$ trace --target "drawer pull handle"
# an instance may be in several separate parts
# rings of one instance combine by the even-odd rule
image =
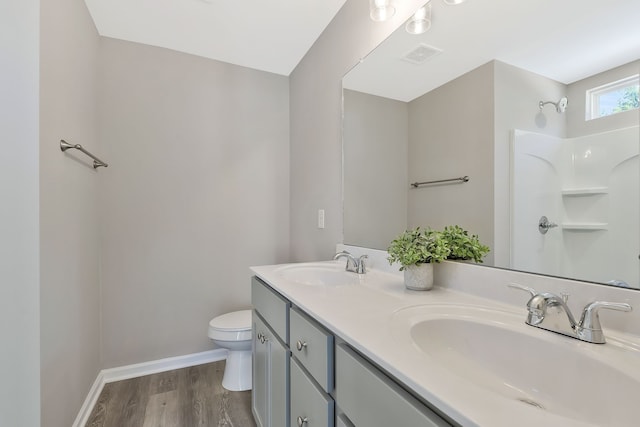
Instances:
[[[307,347],[307,343],[303,341],[299,340],[298,340],[296,344],[296,347],[298,351],[302,351],[303,349]]]
[[[298,427],[303,427],[303,425],[307,423],[308,419],[309,418],[305,417],[298,416],[297,419],[297,423]]]

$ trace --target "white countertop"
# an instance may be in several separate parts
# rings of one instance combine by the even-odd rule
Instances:
[[[572,345],[600,346],[585,343],[525,325],[526,309],[524,305],[518,306],[501,303],[456,290],[436,287],[430,292],[411,291],[404,288],[402,274],[373,270],[359,276],[356,283],[337,286],[319,286],[305,285],[284,279],[277,271],[284,265],[251,267],[252,272],[339,337],[374,362],[408,388],[429,402],[456,422],[464,426],[510,427],[545,426],[579,427],[599,425],[577,421],[509,399],[499,394],[491,393],[485,388],[466,379],[437,364],[425,363],[424,355],[419,348],[410,342],[394,321],[394,313],[412,306],[427,304],[445,305],[449,304],[487,307],[522,317],[522,328],[529,328],[542,334],[549,334],[551,340],[563,340]],[[329,261],[335,263],[343,265],[345,261]]]

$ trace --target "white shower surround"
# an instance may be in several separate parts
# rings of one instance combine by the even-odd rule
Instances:
[[[636,288],[640,287],[640,273],[636,261],[640,248],[638,243],[640,208],[640,195],[636,184],[640,181],[638,125],[602,133],[572,138],[564,138],[517,130],[513,132],[511,165],[512,183],[511,229],[511,268],[599,282],[622,280]],[[544,235],[538,231],[537,222],[543,214],[559,226]]]

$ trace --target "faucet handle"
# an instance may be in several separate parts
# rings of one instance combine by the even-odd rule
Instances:
[[[368,258],[368,256],[367,254],[363,254],[365,255],[361,255],[358,259],[357,266],[357,274],[365,274],[366,272],[366,266],[364,260]]]
[[[333,259],[336,260],[340,257],[342,256],[351,255],[348,251],[344,250],[339,252],[338,252],[335,254]]]
[[[626,312],[632,311],[632,306],[626,303],[617,303],[601,301],[595,301],[586,306],[583,311],[580,322],[580,326],[585,329],[598,330],[602,330],[598,313],[600,309],[607,309]]]
[[[584,309],[580,321],[576,330],[579,339],[593,343],[599,344],[603,344],[606,342],[599,318],[598,313],[600,309],[609,309],[628,312],[632,310],[632,308],[629,304],[623,303],[616,303],[600,301],[596,301],[587,305]]]
[[[530,287],[522,285],[515,283],[511,283],[507,285],[507,286],[514,289],[521,290],[528,292],[529,292],[532,298],[539,294],[536,290]]]

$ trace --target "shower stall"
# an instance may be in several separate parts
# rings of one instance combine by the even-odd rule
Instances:
[[[638,267],[640,224],[640,177],[638,125],[602,133],[572,138],[562,138],[528,131],[514,130],[512,134],[511,171],[511,267],[515,269],[540,272],[547,274],[640,288],[640,273]],[[554,104],[558,112],[567,105],[562,99]]]

